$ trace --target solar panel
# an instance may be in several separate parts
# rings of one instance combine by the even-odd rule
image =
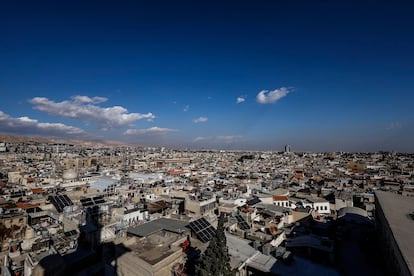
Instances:
[[[97,197],[89,198],[84,198],[80,199],[81,203],[83,207],[89,207],[105,203],[105,198],[104,200],[103,196],[95,196]]]
[[[77,231],[76,230],[73,230],[66,232],[63,234],[67,237],[69,237],[77,235]]]
[[[20,197],[25,196],[25,192],[23,191],[13,191],[11,192],[10,193],[10,197],[12,198],[16,197]]]
[[[93,200],[95,204],[100,204],[105,203],[105,201],[103,197],[104,196],[96,196],[98,197],[93,197]]]
[[[93,206],[94,204],[94,202],[90,199],[92,198],[83,198],[81,199],[80,199],[82,206],[85,207]]]
[[[215,235],[216,231],[211,225],[205,218],[201,218],[199,219],[189,223],[189,227],[194,231],[199,239],[204,243],[208,241]]]
[[[233,216],[236,218],[239,226],[241,230],[245,230],[250,229],[250,226],[249,225],[242,216],[238,215]]]
[[[256,204],[261,202],[261,200],[259,198],[255,197],[254,198],[247,201],[246,204],[250,206],[252,206]]]
[[[54,196],[50,196],[50,200],[55,207],[56,209],[59,213],[63,212],[63,209],[68,206],[72,206],[73,204],[69,197],[66,195],[56,195]]]

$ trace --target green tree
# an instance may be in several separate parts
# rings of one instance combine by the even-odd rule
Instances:
[[[196,267],[196,275],[203,276],[217,275],[218,276],[230,276],[234,274],[230,266],[230,259],[226,242],[226,238],[224,230],[224,216],[221,214],[219,218],[218,225],[215,235],[211,239],[209,244],[206,250],[202,256],[201,256],[199,264]]]

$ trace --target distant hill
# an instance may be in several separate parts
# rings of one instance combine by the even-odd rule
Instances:
[[[61,143],[74,144],[88,146],[128,146],[128,144],[122,142],[116,141],[86,141],[70,139],[59,138],[47,137],[25,136],[17,136],[5,134],[0,134],[0,142],[4,142],[8,143],[12,142],[23,143]]]
[[[16,136],[5,134],[1,134],[0,132],[0,142],[21,142],[19,143],[28,142],[38,142],[49,143],[53,143],[53,141],[51,138],[39,137],[21,136]]]

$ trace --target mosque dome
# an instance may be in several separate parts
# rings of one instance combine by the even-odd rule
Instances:
[[[72,169],[68,169],[63,172],[63,179],[66,180],[71,180],[76,179],[78,175],[76,171]]]

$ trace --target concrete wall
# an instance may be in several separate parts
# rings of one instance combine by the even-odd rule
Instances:
[[[392,231],[377,199],[376,200],[375,216],[376,218],[376,229],[379,239],[382,243],[381,248],[385,256],[385,264],[387,271],[390,275],[412,275],[408,267],[394,238]]]
[[[318,213],[323,214],[329,214],[331,213],[330,209],[330,205],[329,202],[318,202],[314,203],[314,208]]]
[[[202,213],[201,209],[204,209],[201,207],[203,207],[207,210],[203,213],[207,213],[215,208],[216,202],[215,198],[210,198],[212,199],[202,201],[198,201],[186,199],[185,202],[185,209],[197,215],[202,215]]]

